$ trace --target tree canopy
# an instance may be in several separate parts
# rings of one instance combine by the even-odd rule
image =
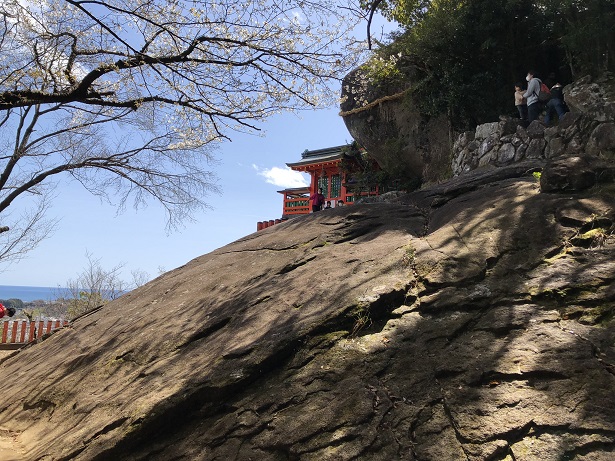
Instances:
[[[377,52],[380,56],[407,55],[423,75],[419,82],[415,82],[415,93],[423,111],[428,114],[448,113],[457,128],[464,129],[486,121],[497,120],[498,115],[514,111],[512,104],[513,85],[524,78],[529,69],[534,69],[544,80],[553,77],[565,84],[586,74],[597,75],[605,71],[615,71],[615,3],[611,0],[562,1],[546,0],[482,0],[464,1],[442,0],[384,0],[362,4],[367,9],[375,7],[388,18],[398,21],[401,27],[400,31],[392,35],[393,42],[381,47]]]
[[[158,200],[167,212],[169,225],[173,227],[207,205],[204,197],[216,190],[215,177],[206,162],[212,160],[212,148],[235,131],[257,131],[258,122],[279,111],[327,105],[337,97],[337,85],[331,85],[357,63],[357,47],[349,31],[356,25],[345,9],[328,0],[300,1],[259,0],[255,1],[147,0],[5,0],[0,7],[0,136],[0,261],[20,256],[53,229],[53,224],[45,220],[45,211],[54,197],[50,193],[61,174],[79,181],[88,191],[110,199],[115,197],[121,209],[130,201],[138,207],[150,199]],[[18,198],[22,206],[13,206]]]

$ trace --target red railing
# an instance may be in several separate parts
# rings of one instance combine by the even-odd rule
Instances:
[[[276,220],[271,220],[267,221],[257,222],[257,231],[260,231],[267,228],[279,223],[283,221],[280,219],[274,219]]]
[[[68,320],[44,320],[31,322],[26,320],[15,320],[13,321],[6,321],[2,322],[2,331],[1,344],[26,344],[68,324]]]
[[[283,215],[297,215],[308,214],[310,211],[310,203],[309,199],[303,198],[298,198],[294,199],[284,199],[284,206]]]
[[[293,192],[294,197],[289,197],[290,193],[286,193],[284,200],[283,213],[282,219],[268,220],[257,222],[257,231],[260,231],[284,221],[288,218],[299,215],[309,214],[311,211],[311,206],[309,197],[307,195],[299,196]],[[355,200],[355,196],[352,194],[345,194],[343,197],[346,205],[352,205]],[[375,189],[368,192],[363,192],[360,194],[362,197],[378,195],[379,193],[377,186]],[[325,199],[332,202],[332,207],[335,208],[342,197],[338,196],[339,197],[329,197]]]

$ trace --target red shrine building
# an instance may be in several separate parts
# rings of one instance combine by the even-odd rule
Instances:
[[[283,195],[283,206],[281,219],[257,222],[257,230],[261,230],[275,224],[298,215],[303,215],[311,212],[310,196],[321,188],[326,201],[330,201],[332,209],[337,206],[353,204],[357,196],[364,196],[379,195],[378,186],[374,186],[368,191],[357,192],[350,174],[343,170],[342,162],[353,162],[353,157],[346,153],[349,149],[349,145],[333,147],[302,152],[300,161],[286,164],[292,170],[310,174],[310,185],[306,187],[284,189],[277,192]],[[373,162],[373,169],[378,169],[377,163]]]

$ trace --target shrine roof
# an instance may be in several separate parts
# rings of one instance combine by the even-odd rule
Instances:
[[[293,193],[297,194],[304,193],[309,193],[309,186],[301,186],[303,187],[289,188],[278,191],[276,192],[283,194],[287,193],[289,194]]]
[[[343,149],[347,147],[347,145],[333,147],[320,149],[311,151],[307,150],[302,153],[302,159],[298,162],[286,163],[287,166],[291,168],[295,167],[299,167],[333,161],[343,158],[344,154]]]

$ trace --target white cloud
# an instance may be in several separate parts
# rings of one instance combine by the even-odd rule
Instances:
[[[302,24],[305,23],[305,16],[299,11],[293,11],[292,14],[293,18],[298,24]]]
[[[282,188],[289,188],[304,187],[309,185],[309,181],[304,174],[292,170],[288,167],[283,168],[275,167],[262,169],[256,165],[252,165],[255,170],[256,170],[257,174],[265,178],[266,182]]]

